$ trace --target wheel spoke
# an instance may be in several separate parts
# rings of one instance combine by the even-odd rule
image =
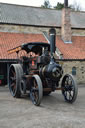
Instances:
[[[35,94],[35,100],[37,101],[39,96],[38,95],[37,91]]]
[[[65,91],[65,97],[67,97],[67,91]]]
[[[31,90],[34,98],[33,97],[34,102],[37,102],[38,96],[38,91],[39,91],[35,78],[33,81],[33,86]]]
[[[11,80],[14,81],[16,80],[16,77],[10,77]]]
[[[14,87],[15,85],[15,83],[13,83],[12,82],[11,87]]]
[[[38,92],[38,88],[33,87],[32,90],[32,92]]]
[[[71,91],[74,91],[75,89],[73,85],[71,87]]]
[[[70,92],[69,90],[69,100],[72,100],[71,90]]]
[[[16,89],[16,88],[14,87],[12,90],[14,94]]]
[[[33,102],[34,100],[34,94],[32,93],[31,92],[30,96],[32,100]]]
[[[16,75],[15,71],[11,70],[11,71],[13,75],[13,76],[17,76]]]
[[[72,84],[72,80],[70,78],[69,83],[70,87]]]

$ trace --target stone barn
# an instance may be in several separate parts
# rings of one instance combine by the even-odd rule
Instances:
[[[7,84],[8,70],[11,63],[16,63],[17,57],[15,53],[13,54],[8,55],[7,50],[12,49],[12,48],[20,45],[23,43],[38,41],[41,42],[47,42],[46,35],[47,35],[50,28],[55,28],[56,30],[56,57],[55,55],[56,61],[58,61],[62,64],[64,71],[64,73],[72,73],[76,78],[78,83],[85,83],[85,12],[76,12],[72,11],[67,7],[63,8],[62,10],[48,9],[44,9],[42,8],[25,6],[8,4],[4,3],[0,3],[0,51],[0,85],[3,84]]]

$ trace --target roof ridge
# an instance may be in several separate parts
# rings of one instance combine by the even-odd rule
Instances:
[[[0,4],[8,5],[17,6],[28,7],[32,8],[36,8],[46,10],[50,10],[61,11],[63,10],[58,10],[54,8],[44,8],[36,6],[31,6],[27,5],[17,4],[10,3],[0,2]],[[85,13],[85,11],[77,11],[71,10],[71,12],[78,13]]]
[[[6,3],[4,2],[5,3],[1,2],[0,3],[0,4],[7,5],[17,6],[26,7],[34,8],[46,10],[51,10],[52,11],[53,10],[60,11],[62,10],[57,10],[54,8],[44,8],[36,6],[31,6],[19,4]]]

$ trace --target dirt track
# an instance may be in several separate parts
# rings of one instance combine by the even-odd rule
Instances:
[[[12,97],[7,87],[0,87],[0,128],[84,128],[85,126],[85,87],[81,86],[83,87],[79,87],[79,90],[78,97],[75,103],[73,104],[69,104],[65,102],[62,95],[60,91],[58,91],[55,93],[53,93],[49,96],[43,98],[40,108],[33,105],[29,97],[27,97],[27,96],[21,99],[16,99]]]

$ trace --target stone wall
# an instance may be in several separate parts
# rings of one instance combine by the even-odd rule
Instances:
[[[4,24],[0,24],[0,32],[7,32],[20,33],[42,33],[44,31],[48,32],[50,28],[51,27],[35,27],[31,26],[17,25],[12,25]],[[60,28],[56,28],[56,31],[57,35],[61,35],[60,34],[61,29]]]
[[[85,36],[85,29],[72,29],[72,35],[75,36]]]
[[[64,74],[68,73],[72,74],[72,68],[75,67],[76,69],[76,75],[73,76],[76,78],[78,84],[85,84],[85,61],[60,61],[61,66],[62,65],[64,72]]]
[[[17,25],[12,25],[4,24],[0,24],[0,32],[7,32],[20,33],[42,33],[42,31],[44,31],[48,32],[50,28],[48,27],[49,28],[45,27],[35,27],[31,26]],[[72,29],[72,35],[75,36],[85,36],[85,30],[83,29]],[[56,28],[56,33],[57,35],[61,35],[61,28]]]

